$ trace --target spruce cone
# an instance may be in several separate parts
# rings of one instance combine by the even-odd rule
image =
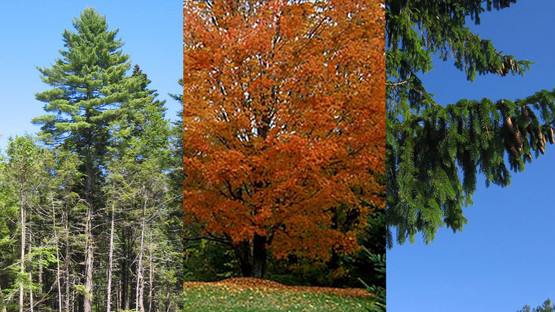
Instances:
[[[530,116],[529,109],[527,105],[523,105],[522,107],[521,105],[521,112],[523,120],[526,122],[527,126],[530,125],[531,121],[530,120]]]
[[[515,127],[514,119],[511,117],[505,117],[504,132],[506,147],[507,150],[512,157],[515,158],[519,156],[522,150],[523,143],[522,140],[522,136],[520,131],[516,125]]]

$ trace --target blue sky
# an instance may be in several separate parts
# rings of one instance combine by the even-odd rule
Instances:
[[[395,245],[392,250],[388,250],[387,267],[387,300],[388,312],[423,311],[427,312],[442,311],[516,311],[526,304],[534,307],[540,305],[547,298],[555,299],[555,265],[555,185],[551,178],[555,173],[555,146],[548,145],[546,154],[527,165],[526,171],[513,175],[512,185],[506,188],[494,186],[486,188],[483,178],[479,181],[473,205],[463,211],[469,222],[462,231],[454,234],[451,230],[441,229],[431,245],[425,245],[421,237],[417,238],[415,244]],[[554,56],[555,0],[521,1],[510,8],[482,14],[481,25],[470,27],[484,39],[490,39],[498,49],[519,59],[527,59],[536,62],[524,77],[516,76],[501,77],[479,76],[474,83],[466,82],[464,73],[457,71],[452,61],[434,63],[435,69],[424,77],[428,90],[435,94],[438,102],[444,104],[455,103],[459,98],[479,99],[486,97],[496,100],[502,98],[514,99],[526,97],[542,89],[552,90],[555,86],[555,60]]]
[[[60,0],[36,1],[3,1],[0,10],[0,136],[0,149],[4,149],[10,136],[36,133],[40,129],[30,123],[32,118],[43,114],[44,103],[35,100],[34,94],[50,88],[42,82],[36,66],[49,67],[59,56],[58,50],[63,49],[62,33],[64,28],[73,31],[72,21],[84,8],[93,7],[101,14],[105,15],[110,29],[119,28],[119,36],[125,44],[122,48],[123,52],[130,55],[132,64],[138,64],[151,81],[150,88],[157,89],[161,100],[166,100],[167,116],[173,120],[181,105],[166,95],[170,93],[182,93],[177,81],[182,75],[182,8],[183,4],[181,0],[152,1],[141,0],[129,1],[84,1],[80,0],[64,1]]]

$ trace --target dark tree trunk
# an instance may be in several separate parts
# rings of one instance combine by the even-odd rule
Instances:
[[[252,241],[246,241],[242,242],[237,245],[234,245],[234,250],[239,260],[240,267],[243,277],[250,277],[263,278],[265,273],[267,251],[266,246],[267,238],[256,234],[255,235]]]
[[[244,241],[237,244],[239,245],[234,245],[234,250],[239,260],[240,267],[242,275],[245,277],[251,277],[253,269],[251,261],[250,247],[250,243],[248,241]]]
[[[266,240],[267,240],[265,236],[260,236],[256,233],[253,240],[253,266],[252,264],[253,269],[252,276],[256,278],[263,278],[265,273],[266,261]]]
[[[125,246],[124,259],[123,258],[122,273],[122,278],[121,280],[122,284],[121,295],[121,299],[123,307],[125,310],[129,310],[129,273],[128,275],[129,270],[128,257],[129,253],[127,249],[128,247],[129,246]]]
[[[130,267],[130,272],[129,277],[130,275],[129,290],[130,288],[129,297],[129,301],[130,309],[136,309],[136,283],[133,282],[136,278],[133,278],[133,272],[137,272],[137,265],[134,260],[135,258],[135,253],[133,250],[131,254],[132,258],[129,260],[131,262]]]

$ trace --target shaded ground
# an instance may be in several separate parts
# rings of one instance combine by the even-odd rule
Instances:
[[[251,278],[233,278],[217,282],[184,282],[184,301],[185,311],[236,311],[240,312],[269,311],[338,311],[353,312],[363,311],[371,306],[372,295],[363,289],[342,289],[326,287],[294,286],[288,286],[273,281]]]

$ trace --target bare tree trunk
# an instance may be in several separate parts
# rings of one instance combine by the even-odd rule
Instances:
[[[69,262],[70,264],[69,251],[70,248],[69,243],[69,217],[67,213],[65,213],[63,218],[64,222],[65,236],[64,234],[65,246],[64,268],[65,282],[65,301],[64,305],[65,307],[65,311],[72,311],[72,307],[70,305],[70,277]]]
[[[20,265],[20,275],[23,276],[25,272],[25,255],[26,233],[26,218],[24,206],[23,201],[23,187],[20,182],[20,216],[21,234]],[[24,312],[24,297],[23,282],[21,281],[19,285],[19,312]]]
[[[92,312],[93,274],[94,252],[92,229],[93,207],[93,191],[95,175],[94,170],[94,156],[92,152],[93,140],[93,133],[91,129],[89,129],[86,135],[86,145],[85,164],[86,168],[85,191],[85,197],[87,208],[86,222],[85,237],[86,241],[85,260],[85,287],[86,293],[84,297],[83,308],[84,308],[83,312]],[[91,112],[87,109],[86,114],[85,112],[87,122],[90,121]],[[91,94],[87,94],[87,99],[91,99]]]
[[[148,294],[149,302],[149,307],[148,311],[151,312],[153,311],[153,288],[154,282],[153,284],[154,273],[154,269],[152,255],[152,231],[149,236],[149,248],[148,246],[149,254],[149,296]]]
[[[121,299],[124,310],[130,310],[130,287],[131,282],[130,279],[130,264],[131,248],[130,237],[131,233],[126,231],[123,235],[125,242],[125,249],[123,261],[122,276],[122,299]]]
[[[57,286],[57,290],[58,294],[57,296],[58,302],[58,312],[62,312],[62,301],[61,282],[60,284],[61,278],[60,266],[59,261],[60,261],[59,250],[59,242],[57,232],[55,217],[55,212],[54,201],[52,192],[50,193],[51,197],[52,218],[53,228],[53,232],[55,241],[56,257],[57,262],[56,265],[57,265],[56,272],[56,280],[55,282]],[[70,310],[65,310],[68,311]]]
[[[59,262],[60,260],[59,252],[58,248],[59,248],[58,240],[56,237],[56,260],[57,260],[56,277],[57,290],[58,294],[57,296],[58,302],[58,312],[62,312],[62,300],[61,281],[61,274]]]
[[[75,302],[76,298],[75,297],[75,292],[76,291],[72,292],[72,298],[71,302]],[[75,305],[72,304],[71,309],[71,311],[74,311],[75,309]]]
[[[33,270],[32,261],[29,266],[29,270],[28,274],[29,278],[29,300],[30,306],[29,311],[32,312],[34,311],[34,309],[33,286],[32,288],[33,281],[32,272]],[[32,231],[32,224],[31,219],[30,219],[27,225],[29,238],[28,239],[28,254],[32,254],[32,236],[33,238]],[[31,210],[31,214],[32,216],[32,212]]]
[[[43,281],[43,271],[42,258],[42,254],[40,254],[39,257],[38,277],[38,293],[39,295],[43,293],[43,287],[42,289]],[[31,312],[32,312],[34,307],[32,295],[31,297]],[[30,274],[30,279],[31,277],[32,271],[33,269],[31,265],[29,276]],[[37,311],[41,311],[40,306],[38,306],[37,309]],[[31,292],[32,294],[32,290],[31,288]],[[30,233],[31,235],[31,230]]]
[[[92,295],[93,291],[92,287],[93,271],[93,254],[94,250],[93,246],[92,225],[92,207],[91,202],[87,203],[86,230],[85,232],[86,240],[85,279],[85,287],[86,293],[84,297],[84,312],[92,312]]]
[[[29,293],[29,297],[30,309],[29,307],[30,312],[33,312],[34,308],[33,294],[32,285],[32,273],[30,270],[28,274],[29,276],[30,286]]]
[[[144,241],[145,223],[145,212],[147,203],[146,192],[145,188],[143,186],[143,191],[145,194],[143,197],[143,204],[141,224],[141,233],[139,253],[138,257],[137,274],[136,302],[136,311],[140,312],[144,312],[144,287],[143,264]]]
[[[111,312],[111,293],[112,271],[113,256],[114,232],[114,209],[115,211],[114,203],[112,203],[111,220],[110,240],[109,251],[108,275],[107,280],[108,285],[107,286],[107,312]]]
[[[43,254],[39,255],[39,287],[38,291],[39,295],[42,294],[42,272],[44,268],[43,269],[42,262],[42,255]],[[31,265],[31,270],[29,273],[29,277],[31,277],[31,272],[33,272],[33,268]],[[40,311],[40,306],[38,306],[36,311]],[[33,305],[31,305],[31,311],[33,311]],[[33,300],[31,297],[31,302],[32,304]],[[33,292],[31,289],[31,293]]]
[[[170,312],[170,287],[169,280],[167,280],[166,283],[166,289],[167,287],[166,296],[166,312]],[[166,261],[166,267],[168,267],[168,263]]]

